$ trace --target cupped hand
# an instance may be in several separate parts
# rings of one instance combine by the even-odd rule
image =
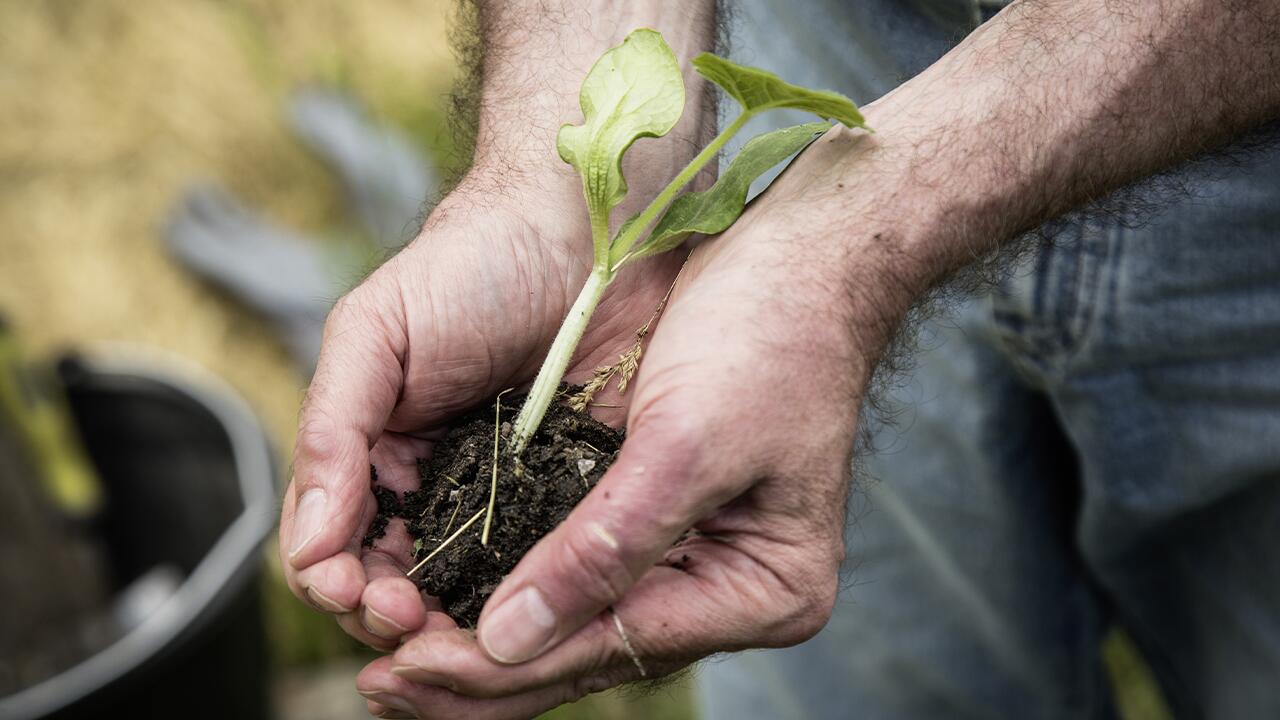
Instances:
[[[826,148],[805,156],[724,235],[705,243],[692,253],[641,364],[629,410],[626,441],[618,460],[567,520],[531,550],[488,601],[475,634],[457,629],[444,613],[430,612],[424,630],[362,671],[356,685],[370,700],[370,711],[385,716],[521,718],[619,683],[668,673],[715,652],[801,643],[825,625],[836,598],[851,455],[859,404],[877,358],[906,305],[900,288],[888,292],[874,252],[859,256],[846,238],[823,236],[823,219],[809,217],[815,196],[837,191],[833,158],[864,152],[865,136],[835,129],[821,142]]]
[[[418,487],[416,459],[426,456],[450,416],[490,399],[499,391],[531,380],[591,265],[590,230],[574,211],[582,201],[575,182],[554,193],[462,185],[434,211],[418,239],[337,303],[326,323],[322,353],[301,414],[291,481],[284,498],[279,542],[286,579],[292,591],[317,609],[332,614],[347,632],[373,647],[390,650],[405,633],[424,627],[428,605],[405,573],[412,543],[399,520],[393,520],[385,536],[368,549],[361,542],[377,508],[370,486],[370,464],[377,468],[379,484],[400,492]],[[599,317],[581,343],[575,365],[577,378],[628,347],[674,279],[682,258],[666,258],[619,277],[602,302]]]

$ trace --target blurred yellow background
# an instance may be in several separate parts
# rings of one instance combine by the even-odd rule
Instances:
[[[432,152],[446,135],[439,110],[454,67],[445,41],[445,3],[422,0],[315,1],[303,5],[263,0],[192,2],[122,0],[98,2],[6,3],[0,6],[0,255],[4,266],[0,302],[27,346],[37,351],[108,340],[144,343],[183,355],[226,378],[259,412],[282,454],[290,449],[302,381],[263,323],[203,284],[169,258],[158,237],[162,222],[185,188],[202,179],[215,179],[270,217],[297,229],[321,233],[345,223],[336,179],[290,134],[283,118],[289,93],[308,84],[347,89],[365,102],[377,117],[393,120]]]

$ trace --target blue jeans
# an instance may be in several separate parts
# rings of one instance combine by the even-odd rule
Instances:
[[[1210,162],[1181,175],[1191,193],[1138,230],[1101,222],[1077,223],[1027,260],[1008,281],[921,329],[919,364],[892,398],[902,413],[881,428],[851,500],[844,592],[828,627],[810,642],[792,649],[743,653],[705,665],[700,676],[700,703],[704,720],[767,718],[1109,718],[1115,715],[1098,645],[1109,626],[1123,626],[1140,646],[1177,717],[1280,718],[1280,151],[1231,162]],[[736,0],[735,54],[798,82],[840,90],[866,102],[917,72],[1003,3],[993,0]],[[752,133],[798,120],[776,113],[755,118]]]
[[[993,291],[923,328],[918,366],[895,393],[899,416],[878,432],[875,452],[864,460],[870,476],[851,499],[845,589],[828,628],[796,648],[739,654],[702,668],[699,699],[704,720],[767,718],[1107,718],[1115,716],[1098,642],[1110,624],[1125,628],[1143,652],[1177,718],[1280,718],[1280,154],[1268,153],[1183,174],[1192,193],[1137,230],[1100,222],[1076,223]]]

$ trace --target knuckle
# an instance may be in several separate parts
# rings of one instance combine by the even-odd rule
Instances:
[[[394,272],[385,266],[376,277],[372,277],[337,300],[326,319],[324,332],[326,338],[336,337],[349,332],[375,333],[378,338],[390,338],[397,325],[403,323],[403,319],[395,321],[397,309],[403,310],[399,284]]]
[[[780,630],[778,637],[783,646],[799,644],[813,637],[825,627],[834,609],[838,593],[838,576],[836,572],[815,573],[796,584],[795,588],[780,620]]]
[[[440,676],[442,682],[440,686],[454,693],[480,699],[494,699],[503,697],[512,693],[512,688],[502,684],[495,684],[491,678],[487,678],[481,673],[476,672],[474,668],[462,667],[456,668],[451,672]]]
[[[725,403],[720,388],[709,385],[691,386],[684,368],[674,364],[657,369],[658,382],[650,376],[647,395],[638,396],[628,427],[628,442],[624,449],[643,454],[642,463],[658,472],[665,486],[671,490],[669,499],[673,508],[688,509],[691,503],[705,509],[727,503],[742,493],[755,479],[759,451],[742,432],[743,427],[751,427],[743,413],[748,404]]]
[[[589,651],[585,653],[576,674],[582,676],[607,672],[618,664],[631,662],[623,645],[622,640],[615,626],[614,616],[616,611],[611,610],[597,614],[592,621],[594,625],[591,633],[602,640],[594,644]],[[634,643],[636,638],[628,638]]]
[[[624,559],[616,541],[610,542],[607,534],[593,532],[591,527],[584,526],[571,533],[562,546],[562,551],[556,555],[562,577],[570,578],[574,595],[584,598],[595,606],[609,605],[621,598],[634,582],[634,578]]]
[[[341,453],[337,436],[337,430],[330,418],[324,412],[310,412],[300,421],[295,443],[295,461],[302,460],[317,464],[327,464],[339,457]]]
[[[700,402],[696,402],[678,389],[669,389],[641,400],[628,424],[629,438],[643,438],[643,452],[661,464],[664,477],[698,477],[706,475],[700,471],[707,460],[707,449],[714,445],[713,428],[704,418],[706,413]]]
[[[575,678],[569,686],[569,697],[567,702],[572,702],[589,695],[605,691],[625,682],[625,678],[620,677],[617,671],[611,672],[595,673]]]
[[[700,421],[701,409],[685,399],[685,395],[674,389],[668,389],[643,399],[633,415],[629,428],[634,435],[646,437],[649,443],[665,448],[670,456],[677,458],[686,464],[697,459],[706,431],[706,424]]]
[[[336,301],[326,319],[326,330],[340,330],[358,324],[360,318],[369,313],[367,293],[363,285],[346,293]]]
[[[614,688],[640,678],[632,661],[615,643],[603,643],[598,647],[594,664],[585,667],[576,673],[571,684],[573,700]],[[598,616],[597,620],[608,635],[616,636],[612,620],[606,614]]]

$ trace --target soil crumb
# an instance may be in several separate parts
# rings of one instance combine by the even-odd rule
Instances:
[[[441,600],[445,611],[463,627],[474,627],[484,603],[522,556],[540,539],[560,523],[614,462],[623,440],[623,433],[556,402],[517,462],[505,452],[514,420],[525,399],[522,395],[501,398],[496,502],[488,546],[480,545],[485,511],[488,506],[494,462],[495,407],[492,403],[460,418],[427,460],[419,462],[420,490],[407,492],[397,508],[391,509],[396,497],[391,493],[384,512],[384,498],[378,494],[379,514],[373,525],[385,530],[386,515],[401,515],[415,543],[413,561],[415,565],[475,517],[473,523],[413,576],[420,588]]]
[[[382,538],[385,534],[390,518],[400,514],[400,502],[393,490],[377,485],[378,481],[376,468],[371,465],[370,470],[372,491],[377,503],[377,512],[367,532],[362,541],[363,547],[373,547],[376,540]]]

